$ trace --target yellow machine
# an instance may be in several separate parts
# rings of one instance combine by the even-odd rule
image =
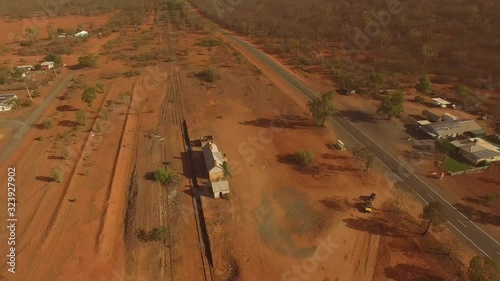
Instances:
[[[365,208],[364,206],[365,212],[371,213],[372,211],[372,202],[375,200],[376,194],[374,193],[373,192],[365,202]]]

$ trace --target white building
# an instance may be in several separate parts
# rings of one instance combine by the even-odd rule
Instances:
[[[215,198],[220,198],[221,196],[230,192],[229,183],[226,179],[222,165],[227,162],[227,156],[220,151],[215,143],[209,140],[202,148],[203,154],[209,177],[211,184],[213,194]]]
[[[9,111],[13,108],[9,105],[8,105],[0,103],[0,112],[4,112]]]
[[[86,31],[81,31],[77,33],[76,32],[75,37],[86,37],[90,34]]]
[[[41,69],[45,70],[54,68],[54,62],[52,61],[46,61],[40,64],[41,65]]]

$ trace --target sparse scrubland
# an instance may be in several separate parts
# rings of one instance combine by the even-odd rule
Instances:
[[[243,35],[256,38],[268,53],[274,54],[305,71],[317,71],[330,76],[338,84],[359,89],[372,90],[370,86],[370,77],[375,73],[384,73],[387,77],[384,86],[398,88],[402,82],[416,84],[422,73],[430,74],[433,83],[444,84],[465,85],[477,89],[490,89],[499,84],[494,82],[500,75],[500,58],[496,53],[500,45],[497,35],[500,31],[500,19],[496,14],[500,7],[500,2],[484,0],[458,0],[376,1],[366,0],[358,1],[340,0],[336,1],[320,0],[309,1],[287,0],[259,1],[255,0],[243,1],[216,1],[215,6],[212,1],[194,0],[191,2],[213,20]]]

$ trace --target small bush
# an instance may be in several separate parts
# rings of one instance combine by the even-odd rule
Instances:
[[[415,99],[416,102],[422,103],[424,100],[425,99],[421,96],[416,96]]]
[[[123,75],[124,77],[128,78],[136,76],[138,76],[142,73],[138,70],[129,70],[131,71],[124,72]]]
[[[147,235],[147,240],[152,241],[161,241],[168,238],[169,232],[168,228],[164,227],[159,227],[161,228],[153,228]]]
[[[299,151],[295,153],[293,157],[296,164],[302,167],[304,167],[308,166],[312,163],[313,159],[313,154],[310,150],[307,150],[303,151]]]
[[[58,183],[60,183],[62,179],[61,176],[61,172],[56,168],[52,168],[51,173],[51,175],[52,179]]]
[[[21,107],[29,107],[33,105],[33,101],[32,101],[29,99],[22,99],[17,102],[17,104]]]
[[[35,98],[40,97],[41,93],[40,94],[40,90],[36,89],[34,90],[33,90],[31,94],[33,98]]]
[[[220,79],[220,76],[215,68],[211,67],[208,68],[198,73],[198,76],[202,79],[207,82],[214,82]]]
[[[210,38],[205,38],[197,44],[198,46],[205,47],[214,47],[219,45],[222,43],[219,40]]]
[[[54,127],[54,124],[52,120],[48,119],[42,121],[41,125],[43,129],[49,129]]]
[[[167,168],[161,168],[156,171],[155,170],[154,176],[155,180],[159,182],[161,184],[167,186],[176,184],[179,180],[179,176],[173,171]]]
[[[78,60],[78,66],[82,68],[92,68],[96,66],[97,64],[97,56],[93,55],[84,55],[86,56],[79,57]]]
[[[85,126],[86,124],[87,118],[87,114],[86,110],[83,110],[83,109],[76,112],[76,120],[80,125]]]
[[[43,141],[44,139],[44,137],[43,136],[39,136],[34,139],[38,141]]]

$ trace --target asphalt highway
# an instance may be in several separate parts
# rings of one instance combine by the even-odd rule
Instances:
[[[387,168],[386,179],[393,183],[400,182],[411,190],[418,198],[423,205],[433,201],[439,201],[444,207],[444,212],[447,219],[447,226],[475,248],[480,255],[484,255],[493,258],[500,258],[500,243],[479,226],[463,214],[450,203],[449,197],[434,184],[431,182],[436,180],[417,175],[412,172],[412,167],[402,159],[400,155],[392,155],[378,143],[346,118],[340,115],[336,115],[331,118],[336,125],[344,131],[356,142],[370,149],[381,164]],[[240,45],[273,70],[290,85],[296,89],[309,100],[316,98],[319,95],[299,81],[296,77],[265,54],[250,44],[225,31],[222,31],[224,35],[234,43]]]

